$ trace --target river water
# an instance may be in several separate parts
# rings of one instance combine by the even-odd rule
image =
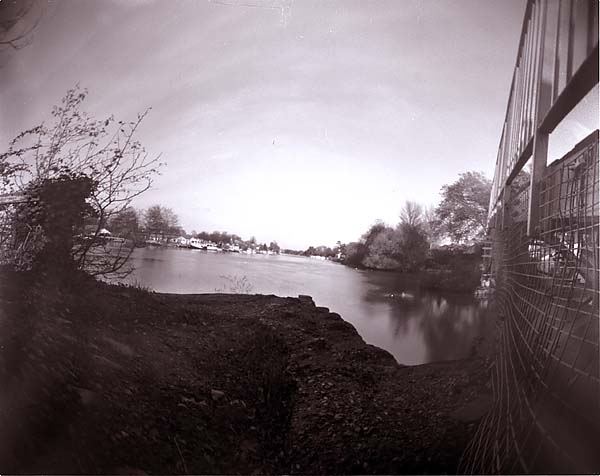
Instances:
[[[158,292],[177,293],[247,292],[285,296],[311,295],[318,306],[325,306],[353,324],[365,341],[389,351],[400,364],[410,365],[468,357],[476,340],[489,326],[487,304],[467,296],[444,296],[435,293],[420,291],[414,278],[384,272],[356,270],[334,262],[287,255],[251,255],[227,253],[213,253],[197,250],[166,248],[141,248],[134,251],[133,264],[136,269],[127,281],[151,288]]]

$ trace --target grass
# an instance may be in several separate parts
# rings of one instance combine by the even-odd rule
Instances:
[[[214,289],[216,292],[238,294],[251,294],[253,291],[253,286],[245,275],[240,277],[235,275],[222,275],[219,277],[225,281],[225,282],[223,287]]]

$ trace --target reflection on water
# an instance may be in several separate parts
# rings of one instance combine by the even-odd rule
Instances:
[[[460,359],[468,356],[477,337],[485,334],[490,325],[486,306],[470,297],[443,297],[437,294],[420,292],[414,278],[381,272],[359,271],[335,263],[293,256],[246,255],[209,253],[196,250],[158,249],[145,248],[135,251],[134,258],[135,272],[128,280],[154,289],[159,292],[180,293],[207,293],[232,290],[232,281],[222,277],[246,277],[253,293],[272,294],[283,296],[312,295],[317,305],[329,307],[355,326],[365,341],[388,350],[400,363],[409,365],[446,360]]]
[[[406,277],[400,277],[387,273],[368,273],[369,286],[363,295],[364,300],[377,306],[378,312],[363,330],[363,337],[391,352],[401,364],[415,364],[464,358],[469,356],[478,337],[488,334],[491,327],[487,310],[487,303],[478,301],[469,296],[457,296],[445,297],[439,294],[420,291],[415,282]]]

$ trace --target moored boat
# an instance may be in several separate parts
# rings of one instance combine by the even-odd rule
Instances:
[[[206,246],[204,242],[201,240],[197,238],[191,238],[188,243],[190,247],[197,249],[204,249],[205,245]]]
[[[200,239],[196,238],[191,238],[189,241],[189,246],[193,248],[202,250],[206,251],[215,252],[224,251],[213,243],[204,241]]]

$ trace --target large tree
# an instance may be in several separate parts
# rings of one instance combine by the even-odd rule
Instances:
[[[444,233],[457,243],[468,243],[481,239],[485,232],[491,188],[491,181],[479,172],[467,172],[460,175],[456,182],[442,187],[442,200],[436,211],[439,218],[441,227]]]
[[[367,248],[371,246],[372,243],[376,238],[379,234],[388,228],[383,221],[378,219],[369,229],[368,231],[361,236],[361,241]]]
[[[400,223],[398,227],[395,231],[397,243],[397,251],[396,257],[400,264],[401,270],[411,272],[418,271],[424,264],[430,244],[425,229],[420,225],[413,225],[406,223]]]
[[[140,219],[138,211],[134,207],[129,207],[111,217],[111,219],[108,225],[110,231],[113,235],[121,237],[134,239],[140,228]]]
[[[77,87],[68,91],[61,103],[52,110],[52,121],[38,125],[21,133],[9,143],[8,151],[0,154],[0,167],[13,166],[10,177],[1,184],[5,190],[15,189],[24,191],[36,183],[43,183],[64,176],[85,176],[95,185],[87,201],[94,211],[95,223],[92,230],[86,230],[86,239],[76,243],[72,250],[73,258],[79,268],[84,269],[94,275],[122,274],[128,272],[124,267],[133,248],[121,249],[106,246],[106,241],[99,239],[100,231],[105,228],[112,218],[128,207],[132,199],[148,190],[159,165],[158,157],[151,157],[135,137],[146,113],[140,114],[131,122],[117,121],[111,116],[102,120],[93,119],[80,108],[87,95],[87,90]]]
[[[182,231],[179,225],[179,219],[172,209],[159,205],[153,205],[146,210],[144,214],[144,224],[147,232],[164,237],[168,235],[181,234]]]

